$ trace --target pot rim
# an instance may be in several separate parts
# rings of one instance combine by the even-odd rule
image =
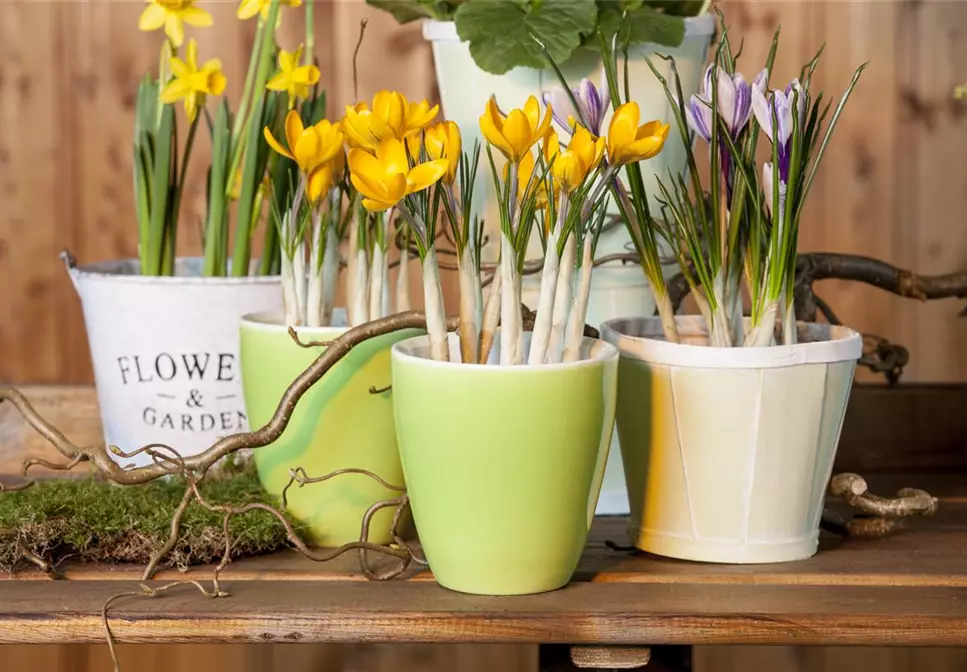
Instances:
[[[80,266],[68,266],[67,270],[74,281],[85,280],[119,283],[178,286],[187,285],[226,286],[281,284],[281,276],[245,276],[241,277],[227,276],[209,277],[198,275],[158,276],[147,276],[123,271],[140,265],[140,259],[124,258],[97,262]],[[176,262],[189,263],[199,263],[203,261],[203,257],[176,257]]]
[[[692,368],[733,369],[751,369],[780,368],[808,364],[845,362],[858,360],[862,354],[862,337],[858,332],[845,326],[806,322],[798,322],[799,327],[820,336],[825,332],[826,338],[822,340],[766,347],[719,347],[700,345],[669,343],[655,336],[639,336],[626,333],[631,325],[638,325],[637,332],[661,334],[660,317],[632,317],[608,320],[601,325],[601,336],[620,350],[622,356],[650,363]],[[689,327],[692,335],[707,334],[704,318],[697,315],[675,317],[677,325]],[[641,327],[653,327],[645,330]]]
[[[443,21],[431,19],[425,19],[422,28],[422,33],[424,40],[432,42],[461,42],[454,21]],[[716,27],[715,17],[710,12],[700,16],[692,17],[685,17],[685,32],[684,39],[686,40],[692,37],[705,37],[710,38],[715,33]]]
[[[284,322],[284,314],[276,311],[265,311],[261,312],[244,314],[240,319],[241,328],[272,333],[288,333],[289,328]],[[312,327],[301,325],[293,328],[298,335],[313,336],[327,335],[337,337],[347,332],[350,328],[346,322],[347,315],[345,307],[336,307],[333,314],[334,320],[340,323],[326,326]]]
[[[582,342],[582,351],[586,345],[589,349],[589,356],[578,361],[535,365],[526,364],[515,365],[467,363],[450,361],[443,362],[408,352],[418,344],[425,349],[428,342],[428,335],[421,335],[402,340],[392,345],[391,353],[392,361],[406,361],[419,366],[454,369],[458,367],[464,370],[475,370],[483,372],[518,372],[527,375],[535,375],[539,373],[575,369],[585,367],[598,366],[606,362],[618,359],[619,351],[617,347],[600,339],[585,337]],[[459,335],[450,331],[448,335],[448,343],[458,342]],[[499,332],[495,336],[495,346],[499,337]]]

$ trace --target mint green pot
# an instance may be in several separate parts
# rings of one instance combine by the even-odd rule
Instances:
[[[290,421],[279,440],[252,452],[262,485],[271,494],[279,498],[293,468],[302,466],[308,475],[318,477],[342,468],[362,468],[374,472],[390,484],[404,486],[393,420],[391,390],[371,395],[370,388],[386,388],[390,383],[390,349],[393,344],[422,332],[407,330],[368,340],[358,345],[311,387],[296,405]],[[244,316],[240,326],[240,362],[246,410],[251,428],[261,427],[272,417],[286,388],[323,352],[323,347],[302,348],[292,340],[279,316],[259,314]],[[373,503],[399,495],[364,475],[344,474],[324,482],[288,489],[288,510],[301,522],[307,525],[312,543],[322,546],[336,546],[359,538],[363,514]],[[379,511],[371,521],[369,540],[380,544],[391,541],[390,529],[394,508]],[[346,331],[345,327],[297,328],[300,340],[330,341]]]
[[[393,403],[402,462],[417,530],[432,572],[440,585],[459,592],[493,595],[529,594],[554,590],[568,584],[583,551],[597,502],[611,440],[615,411],[618,351],[605,342],[585,338],[581,362],[535,366],[478,365],[430,361],[427,337],[416,337],[392,346]],[[459,352],[457,337],[451,334],[451,354]]]

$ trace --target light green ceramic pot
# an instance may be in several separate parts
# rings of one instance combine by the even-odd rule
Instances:
[[[390,383],[390,346],[422,332],[407,330],[368,340],[355,347],[300,399],[282,436],[270,445],[253,451],[254,459],[263,487],[277,497],[289,480],[289,469],[302,466],[309,476],[321,476],[345,467],[369,469],[391,484],[404,485],[397,447],[392,412],[392,390],[371,395],[370,388],[385,389]],[[272,417],[286,388],[322,353],[322,348],[303,348],[294,343],[278,315],[256,314],[243,317],[241,324],[240,362],[245,401],[250,427],[262,427]],[[332,547],[359,538],[362,517],[370,504],[398,495],[364,475],[346,474],[325,482],[290,488],[287,496],[290,513],[308,526],[313,543]],[[370,527],[370,541],[388,543],[393,508],[376,513]],[[344,333],[345,327],[310,328],[297,328],[300,340],[330,340]]]
[[[495,595],[529,594],[557,589],[569,582],[581,555],[596,506],[611,439],[615,408],[618,352],[611,344],[586,338],[579,362],[537,366],[472,365],[429,360],[427,337],[418,337],[393,345],[393,402],[402,461],[417,530],[433,574],[440,585],[460,592]],[[451,334],[451,358],[459,361],[458,339]],[[500,342],[496,342],[493,357],[497,360]]]

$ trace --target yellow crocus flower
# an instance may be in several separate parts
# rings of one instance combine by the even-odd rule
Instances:
[[[256,14],[260,14],[263,21],[268,19],[269,11],[271,4],[271,0],[242,0],[237,11],[237,17],[243,20],[247,20],[255,16]],[[298,7],[302,5],[302,0],[280,0],[280,4],[292,7]]]
[[[321,197],[328,192],[333,183],[334,169],[334,161],[328,161],[316,167],[309,174],[307,180],[306,194],[310,204],[316,204]]]
[[[311,87],[318,83],[320,78],[320,70],[314,65],[299,65],[302,55],[303,48],[301,44],[295,52],[280,50],[278,61],[280,70],[266,83],[266,88],[270,90],[287,92],[289,109],[293,109],[298,99],[303,99],[308,97]]]
[[[590,133],[585,127],[580,126],[576,126],[567,148],[568,152],[573,152],[579,156],[586,166],[587,171],[590,172],[595,170],[603,157],[606,150],[606,142],[603,137],[597,138]]]
[[[297,110],[290,110],[285,121],[285,130],[288,149],[282,146],[274,137],[268,127],[264,127],[264,136],[269,145],[279,154],[296,162],[302,173],[308,175],[321,165],[333,160],[342,149],[344,137],[339,125],[335,125],[325,119],[306,129]]]
[[[436,117],[439,111],[439,106],[435,105],[431,107],[426,99],[417,103],[408,103],[406,113],[405,133],[409,135],[417,133],[427,127]]]
[[[346,153],[345,148],[341,148],[336,154],[333,160],[333,173],[332,180],[334,184],[342,181],[345,177],[346,165]]]
[[[227,79],[221,71],[221,62],[217,59],[210,59],[199,68],[197,64],[197,42],[192,39],[188,42],[185,61],[177,57],[172,57],[169,62],[173,77],[161,94],[161,101],[167,105],[183,98],[188,121],[194,121],[200,108],[204,106],[206,94],[221,95],[226,87]]]
[[[447,173],[444,177],[445,181],[451,184],[455,181],[462,150],[462,142],[460,130],[456,123],[446,120],[426,129],[424,133],[424,143],[428,157],[433,160],[446,159],[448,163]],[[419,138],[419,134],[411,137]]]
[[[343,127],[351,146],[363,148],[373,151],[385,139],[392,138],[403,140],[406,136],[406,120],[408,103],[401,93],[382,90],[374,96],[372,108],[362,104],[347,106],[343,123]]]
[[[534,175],[534,171],[537,166],[533,151],[528,150],[518,164],[518,178],[517,193],[518,201],[522,203],[526,200],[529,192],[536,190],[536,207],[544,207],[547,203],[547,187],[540,174]],[[509,172],[509,163],[504,166],[503,172],[505,180]]]
[[[518,164],[535,144],[545,136],[550,126],[552,113],[549,105],[542,120],[539,105],[534,95],[529,97],[523,109],[513,109],[505,118],[498,110],[495,98],[492,95],[486,106],[485,114],[480,117],[480,128],[487,141],[498,149],[509,160]]]
[[[180,47],[184,41],[184,23],[197,27],[207,27],[212,25],[213,20],[211,14],[204,10],[194,6],[194,0],[147,0],[148,4],[140,16],[139,23],[139,29],[143,31],[153,31],[163,26],[167,36],[175,47]]]
[[[364,197],[362,203],[367,210],[374,212],[384,211],[394,206],[407,195],[423,190],[439,180],[447,171],[447,159],[432,160],[411,168],[403,142],[393,137],[382,140],[376,147],[375,155],[362,148],[354,148],[349,151],[348,162],[352,184]]]
[[[640,111],[636,102],[622,104],[615,112],[609,126],[607,143],[608,159],[615,167],[651,158],[658,154],[662,149],[669,132],[669,125],[658,121],[651,121],[639,126]]]
[[[544,145],[544,154],[554,180],[555,188],[563,188],[565,192],[569,193],[579,188],[587,177],[598,165],[603,157],[606,144],[604,138],[594,138],[586,128],[577,126],[565,151],[560,151],[559,141],[556,132],[552,130],[547,135]]]

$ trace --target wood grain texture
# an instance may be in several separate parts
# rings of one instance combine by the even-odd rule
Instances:
[[[0,354],[0,380],[23,382],[90,382],[91,372],[79,304],[56,254],[70,246],[82,263],[135,254],[136,241],[130,186],[130,137],[133,99],[137,78],[155,63],[160,37],[135,30],[140,3],[87,0],[75,2],[4,2],[0,4],[0,185],[4,206],[0,213]],[[962,148],[967,104],[952,101],[952,88],[966,78],[957,65],[966,59],[967,4],[934,0],[916,2],[729,0],[720,2],[735,36],[744,40],[746,71],[763,60],[776,25],[783,24],[783,39],[773,81],[788,81],[825,41],[827,50],[815,82],[833,96],[843,90],[855,65],[871,63],[846,112],[813,191],[802,228],[802,249],[870,254],[928,274],[967,269],[967,196]],[[360,0],[316,2],[317,55],[333,115],[354,98],[351,59],[361,17],[369,20],[366,48],[360,58],[358,95],[367,99],[381,87],[397,88],[414,98],[436,96],[431,56],[417,23],[402,28]],[[967,320],[955,318],[962,306],[954,301],[920,304],[856,285],[824,280],[818,290],[848,324],[906,345],[912,351],[907,380],[944,382],[967,380]],[[215,17],[215,28],[191,32],[200,40],[202,56],[220,56],[229,79],[228,96],[238,97],[254,24],[234,19],[234,2],[203,2]],[[179,250],[187,255],[199,251],[198,219],[205,193],[200,177],[210,148],[200,137],[179,238]],[[279,39],[293,49],[304,36],[301,12],[285,11]],[[443,275],[447,304],[456,307],[455,278]],[[413,301],[420,306],[418,273],[412,277]]]
[[[961,588],[922,588],[761,586],[574,583],[552,593],[510,599],[460,595],[430,583],[229,582],[230,599],[204,599],[189,585],[156,598],[127,598],[113,603],[112,629],[121,642],[215,643],[322,642],[657,644],[731,644],[967,646],[967,610]],[[110,596],[137,589],[137,583],[96,581],[54,582],[16,581],[5,584],[0,603],[0,643],[92,643],[104,641],[100,608]]]
[[[350,557],[328,564],[313,564],[291,552],[241,560],[229,566],[222,578],[230,597],[208,600],[190,586],[177,587],[157,598],[125,598],[111,607],[117,636],[127,642],[264,642],[549,643],[603,645],[728,644],[967,646],[967,603],[962,599],[967,586],[962,570],[967,564],[967,501],[943,501],[937,517],[910,521],[909,529],[885,540],[826,542],[811,560],[767,566],[707,565],[607,549],[605,542],[621,536],[627,522],[621,518],[598,518],[573,582],[564,589],[547,594],[507,598],[460,595],[437,586],[426,571],[385,583],[366,582]],[[100,641],[100,608],[110,596],[136,589],[137,567],[67,566],[67,582],[52,582],[30,572],[0,583],[0,642],[45,643],[82,643]],[[194,568],[187,574],[167,571],[158,582],[192,579],[204,582],[211,576],[211,568]]]
[[[852,391],[837,456],[836,471],[857,471],[865,475],[883,472],[967,472],[967,403],[967,385],[903,385],[892,387],[870,384],[857,384]],[[95,445],[103,442],[94,387],[83,385],[69,386],[43,385],[21,388],[36,409],[78,445]],[[0,476],[17,474],[23,459],[28,456],[40,456],[58,460],[59,455],[22,421],[13,407],[0,405]],[[896,487],[914,486],[914,480]],[[125,446],[129,451],[137,447]]]

